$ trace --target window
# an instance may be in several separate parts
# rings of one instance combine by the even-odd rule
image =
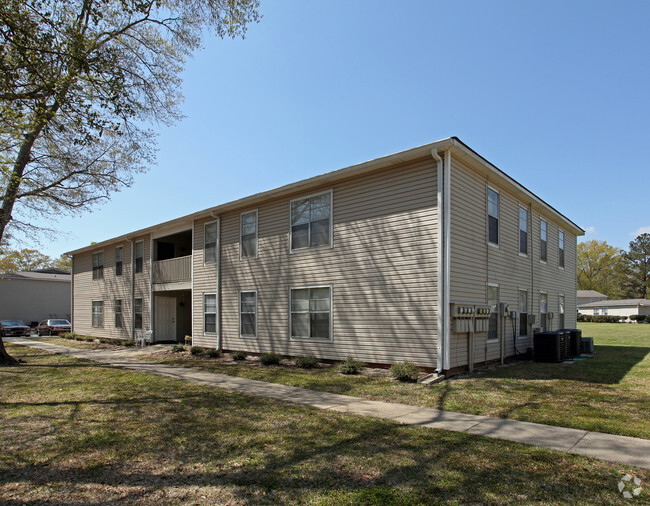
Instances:
[[[488,188],[488,242],[495,244],[499,244],[499,194],[490,188]]]
[[[242,291],[240,294],[240,336],[253,337],[257,336],[256,328],[257,318],[257,295],[256,291]]]
[[[122,328],[123,326],[123,318],[122,303],[122,299],[115,299],[114,304],[114,312],[115,320],[114,324],[115,328]]]
[[[559,299],[559,310],[558,314],[559,314],[558,322],[559,326],[557,327],[560,329],[564,329],[565,327],[565,296],[560,294]]]
[[[560,268],[564,268],[565,266],[565,257],[564,252],[565,254],[564,245],[564,233],[563,231],[559,231],[558,236],[558,254],[559,252],[558,264]]]
[[[218,222],[213,222],[204,224],[204,264],[212,263],[216,263],[217,259],[217,246],[218,226]]]
[[[600,309],[596,308],[593,311],[594,316],[596,316],[600,315]]]
[[[519,252],[523,254],[527,254],[528,237],[528,209],[521,207],[519,209]]]
[[[135,273],[143,273],[144,249],[144,241],[139,241],[135,243]]]
[[[322,194],[302,199],[295,200],[291,202],[291,250],[328,246],[331,245],[331,192],[327,192]]]
[[[608,315],[608,308],[601,308],[601,314],[604,315]]]
[[[304,288],[291,288],[291,309],[290,334],[291,338],[323,340],[331,340],[331,287],[306,287]]]
[[[103,274],[103,252],[93,253],[92,259],[93,263],[92,272],[92,279],[94,280],[103,279],[104,275]]]
[[[539,303],[540,313],[540,319],[541,331],[546,332],[547,330],[547,324],[548,302],[548,297],[546,293],[540,293],[540,299]]]
[[[519,334],[520,337],[528,337],[528,292],[525,290],[519,290],[519,311],[520,315]]]
[[[499,286],[497,285],[488,284],[487,289],[487,304],[491,306],[491,311],[487,339],[490,340],[498,340],[498,318],[499,296]]]
[[[250,211],[252,212],[242,213],[240,219],[240,258],[257,258],[257,220],[258,216],[257,211]]]
[[[92,327],[103,327],[104,323],[103,314],[103,301],[92,301]]]
[[[121,246],[117,246],[115,252],[115,275],[120,277],[123,273],[123,247]]]
[[[134,300],[134,323],[135,329],[139,329],[139,330],[143,329],[143,297],[136,297]]]
[[[547,222],[543,218],[540,222],[540,260],[546,262],[547,260]]]
[[[216,294],[204,294],[204,333],[216,333],[217,315],[217,309]]]

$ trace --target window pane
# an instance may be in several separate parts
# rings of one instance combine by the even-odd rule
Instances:
[[[520,208],[520,222],[519,226],[520,230],[527,232],[527,216],[528,214],[526,209],[522,208]]]
[[[216,314],[205,314],[204,331],[207,333],[215,333],[216,331]]]
[[[493,217],[494,216],[489,216],[488,221],[489,228],[488,235],[489,242],[493,243],[498,244],[498,219]]]
[[[325,220],[317,221],[312,223],[311,246],[318,246],[325,245],[329,244],[330,240],[330,231],[329,224],[330,226],[329,218]]]
[[[541,240],[546,241],[547,239],[547,223],[543,220],[541,220],[540,225],[540,236]]]
[[[311,289],[310,304],[310,311],[330,311],[330,292],[329,288],[315,288]]]
[[[296,289],[291,291],[291,308],[292,312],[299,311],[309,311],[309,289]]]
[[[255,314],[241,314],[241,327],[240,331],[242,335],[248,335],[252,336],[256,335],[255,322]]]
[[[520,231],[520,246],[519,251],[522,253],[527,254],[527,232],[523,231]]]
[[[292,249],[305,248],[309,246],[309,224],[296,225],[292,227]]]
[[[242,235],[256,234],[256,222],[257,212],[250,212],[252,213],[242,214]]]
[[[216,295],[212,294],[213,295],[205,295],[204,298],[204,312],[209,313],[216,313]]]
[[[241,309],[240,309],[242,313],[256,313],[256,294],[248,292],[242,292],[241,295]]]
[[[310,219],[310,203],[309,199],[302,199],[291,202],[291,226],[305,224],[309,223]]]
[[[257,243],[255,235],[249,236],[242,236],[242,257],[245,258],[255,257],[257,253],[256,248]]]
[[[559,233],[559,247],[560,249],[564,249],[564,234],[561,230]]]
[[[519,294],[519,308],[520,312],[527,312],[528,306],[528,301],[527,292],[525,291],[520,291]]]
[[[547,294],[540,294],[540,313],[547,313]]]
[[[217,239],[217,222],[213,222],[205,225],[205,237],[204,241],[206,244],[211,243],[216,243]]]
[[[330,213],[330,194],[325,194],[317,196],[310,198],[311,208],[311,221],[327,220],[329,223]]]
[[[498,193],[488,188],[488,214],[498,219],[499,215],[499,197]]]
[[[330,339],[329,328],[329,313],[312,313],[310,318],[311,322],[311,336],[309,337],[324,339]]]
[[[291,331],[291,337],[310,337],[310,317],[309,313],[293,313],[291,316],[292,320]]]

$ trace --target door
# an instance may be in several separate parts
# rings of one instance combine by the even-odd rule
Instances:
[[[172,297],[156,297],[155,318],[155,325],[154,340],[158,342],[163,341],[176,341],[176,299]]]

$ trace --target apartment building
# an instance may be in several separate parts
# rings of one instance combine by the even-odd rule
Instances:
[[[191,334],[194,345],[255,353],[271,351],[290,356],[312,353],[322,359],[343,360],[350,355],[367,363],[387,364],[409,360],[430,370],[448,371],[509,357],[530,348],[534,329],[570,328],[576,326],[576,239],[585,231],[456,138],[449,138],[230,202],[72,251],[73,261],[73,331],[101,337],[127,338],[152,329],[155,342],[179,341]]]

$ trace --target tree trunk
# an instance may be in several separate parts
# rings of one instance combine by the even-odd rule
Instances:
[[[0,335],[0,366],[19,365],[21,361],[10,356],[5,349],[3,341]]]

